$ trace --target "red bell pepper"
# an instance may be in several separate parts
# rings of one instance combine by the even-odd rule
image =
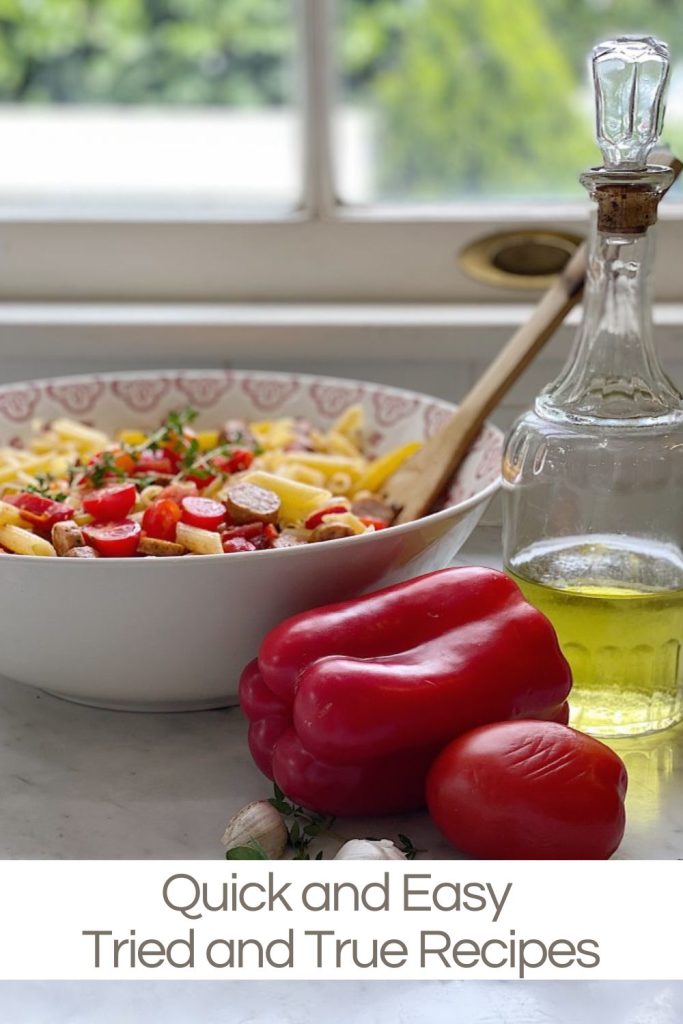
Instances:
[[[495,570],[468,567],[440,571],[346,602],[317,609],[286,620],[265,637],[257,659],[244,670],[240,686],[241,705],[250,721],[250,749],[257,764],[292,799],[314,810],[338,814],[390,813],[423,805],[425,774],[438,752],[453,738],[478,725],[500,720],[541,717],[566,721],[566,698],[571,685],[570,672],[548,619],[526,602],[515,582]]]

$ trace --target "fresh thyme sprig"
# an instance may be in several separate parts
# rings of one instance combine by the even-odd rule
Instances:
[[[34,493],[54,501],[63,502],[68,498],[68,494],[60,491],[54,492],[52,489],[56,482],[56,478],[48,473],[35,475],[36,483],[27,485],[25,490],[29,492]]]
[[[294,859],[310,860],[309,847],[312,841],[331,828],[335,820],[334,816],[319,815],[289,801],[279,787],[274,782],[274,797],[269,800],[270,804],[283,815],[288,832],[290,844],[294,851]],[[323,851],[319,850],[314,859],[319,860],[323,859]]]
[[[405,856],[409,860],[414,860],[420,852],[425,854],[426,850],[415,847],[411,839],[406,835],[398,832],[397,839],[398,837],[397,847]]]

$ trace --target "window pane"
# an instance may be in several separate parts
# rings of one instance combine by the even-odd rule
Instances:
[[[593,98],[588,76],[587,54],[596,42],[621,33],[655,34],[669,42],[674,66],[665,133],[676,149],[683,149],[683,3],[678,0],[463,0],[341,0],[337,39],[341,100],[336,125],[340,193],[347,202],[399,201],[434,202],[480,199],[577,199],[585,196],[576,176],[582,169],[600,160],[593,138]]]
[[[293,103],[295,21],[289,0],[0,0],[0,203],[77,207],[144,205],[147,209],[181,205],[239,208],[248,213],[275,205],[293,206],[300,196],[298,121]]]

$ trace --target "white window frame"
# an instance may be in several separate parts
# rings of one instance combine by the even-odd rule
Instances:
[[[334,183],[332,116],[335,94],[331,39],[335,0],[297,0],[301,25],[303,152],[303,194],[299,209],[276,219],[223,219],[198,213],[166,218],[157,215],[83,217],[27,214],[26,210],[0,216],[0,302],[247,303],[481,303],[520,301],[520,292],[493,289],[470,280],[457,267],[457,255],[464,245],[492,231],[532,225],[586,232],[588,203],[546,205],[516,204],[461,204],[445,207],[349,207],[338,201]],[[679,273],[683,203],[667,201],[661,211],[657,289],[658,299],[675,303],[683,298],[683,276]]]

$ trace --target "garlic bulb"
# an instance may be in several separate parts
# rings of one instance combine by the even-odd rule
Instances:
[[[345,843],[337,853],[334,859],[345,860],[349,859],[368,860],[394,860],[407,859],[404,853],[399,850],[391,840],[385,839],[376,840],[364,839],[354,839]]]
[[[262,849],[269,859],[279,859],[285,850],[288,840],[288,832],[281,814],[267,801],[262,800],[250,803],[238,811],[229,821],[222,839],[223,844],[229,850],[250,845]]]

